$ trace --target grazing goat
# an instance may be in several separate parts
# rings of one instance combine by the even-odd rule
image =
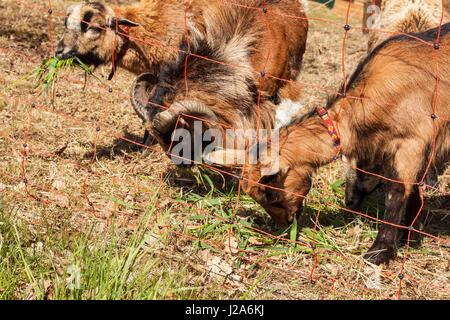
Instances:
[[[381,6],[381,14],[378,18],[377,22],[382,31],[374,29],[370,30],[368,45],[368,52],[372,51],[375,46],[379,44],[393,33],[413,33],[425,31],[440,24],[442,12],[442,1],[438,0],[377,0],[373,1],[371,0],[366,2]],[[378,177],[368,175],[354,169],[355,167],[370,172],[377,170],[374,165],[364,160],[358,162],[354,159],[344,159],[347,167],[345,199],[346,206],[352,209],[358,209],[367,195],[374,191],[377,187],[381,185],[381,181]],[[437,181],[437,172],[441,170],[433,167],[429,172],[427,178],[430,184],[436,185]],[[445,12],[443,18],[444,23],[450,21],[449,15]]]
[[[142,0],[138,5],[123,7],[110,8],[98,2],[89,2],[69,7],[65,22],[66,30],[56,49],[56,56],[62,58],[77,56],[87,63],[97,65],[110,63],[114,55],[114,64],[136,74],[146,73],[135,80],[132,90],[132,104],[141,119],[148,121],[146,109],[147,100],[143,101],[135,98],[146,92],[150,91],[160,70],[162,63],[173,61],[177,58],[177,48],[182,38],[186,34],[184,17],[186,13],[190,41],[205,39],[215,42],[214,35],[208,34],[215,24],[222,25],[224,29],[219,32],[234,32],[234,28],[240,26],[225,26],[221,20],[228,15],[233,15],[236,22],[245,18],[250,20],[244,24],[249,28],[242,33],[253,37],[254,43],[248,46],[248,60],[245,67],[251,68],[254,72],[251,77],[259,88],[260,78],[255,74],[263,71],[268,75],[262,83],[261,91],[276,100],[281,99],[296,101],[300,98],[299,84],[295,81],[299,74],[306,45],[308,25],[302,0],[244,0],[236,4],[212,0],[192,0],[186,3],[178,0]],[[298,16],[298,19],[287,19],[286,14]],[[279,81],[280,77],[291,81]],[[258,6],[261,10],[249,9]],[[110,78],[115,73],[113,69]]]
[[[158,72],[160,64],[164,61],[176,58],[176,50],[170,50],[176,48],[184,33],[184,15],[180,14],[185,8],[183,1],[167,1],[143,0],[138,4],[125,7],[118,7],[110,8],[99,2],[86,2],[70,6],[67,10],[67,14],[64,21],[65,31],[56,49],[55,54],[58,58],[67,58],[75,55],[86,63],[96,66],[111,63],[114,56],[115,66],[123,68],[137,75],[146,72]]]
[[[148,108],[146,118],[154,120],[149,123],[149,129],[159,142],[165,151],[169,150],[175,129],[194,129],[196,120],[204,119],[203,125],[204,129],[215,129],[219,131],[221,138],[228,139],[230,131],[226,129],[256,129],[260,120],[260,128],[273,128],[277,105],[265,94],[258,94],[258,87],[254,80],[254,73],[253,68],[249,67],[254,54],[253,50],[254,46],[260,39],[264,30],[255,23],[256,16],[253,11],[236,9],[214,13],[215,23],[208,24],[206,30],[207,37],[191,38],[189,43],[185,38],[181,45],[179,57],[175,63],[168,63],[163,67],[158,80],[155,84],[149,98],[150,105],[165,105],[168,109],[161,112],[156,108]],[[142,90],[143,98],[148,91]],[[186,93],[186,82],[189,87]],[[184,157],[191,159],[191,155]],[[188,71],[185,76],[185,67]]]
[[[385,176],[386,207],[383,220],[387,222],[381,224],[377,237],[365,258],[376,264],[385,263],[395,258],[400,229],[392,225],[405,225],[416,230],[421,202],[419,194],[420,183],[428,169],[430,160],[439,167],[449,161],[450,153],[450,62],[450,23],[442,26],[438,51],[433,46],[438,34],[438,28],[414,35],[427,43],[402,35],[390,38],[378,46],[361,62],[348,83],[345,97],[339,95],[329,100],[326,109],[340,135],[340,143],[330,137],[329,124],[315,113],[304,117],[281,129],[279,141],[279,169],[269,174],[261,174],[261,169],[264,164],[274,163],[276,159],[262,159],[260,165],[244,166],[244,176],[249,180],[243,182],[243,190],[260,203],[276,222],[283,224],[291,223],[302,210],[302,201],[310,189],[313,175],[316,169],[333,161],[339,151],[344,156],[369,165],[375,174]],[[212,158],[221,160],[220,150]],[[436,78],[438,82],[438,94],[436,95]]]

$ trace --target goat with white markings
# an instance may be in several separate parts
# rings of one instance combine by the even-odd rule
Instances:
[[[213,12],[210,16],[205,14],[206,20],[211,19],[205,26],[206,37],[195,35],[188,40],[185,38],[181,45],[179,57],[175,63],[167,63],[158,78],[153,83],[153,89],[150,93],[146,90],[142,90],[143,99],[149,99],[151,105],[162,105],[168,108],[162,112],[156,108],[147,108],[147,118],[154,120],[149,123],[149,129],[166,151],[171,147],[174,130],[195,128],[194,122],[202,118],[205,129],[212,128],[218,130],[223,138],[227,137],[226,129],[246,130],[259,128],[271,130],[275,126],[280,126],[302,105],[284,102],[278,107],[271,97],[263,92],[258,92],[260,85],[254,82],[254,68],[250,67],[255,58],[255,54],[261,56],[260,67],[264,64],[263,53],[255,51],[255,47],[265,35],[265,28],[254,21],[260,17],[258,12],[231,6],[228,11]],[[185,91],[187,82],[189,92]],[[276,125],[275,118],[281,122]],[[185,67],[188,71],[185,75]]]
[[[252,22],[245,31],[250,35],[256,33],[255,41],[249,48],[249,58],[244,68],[250,68],[253,72],[251,77],[256,85],[260,84],[259,72],[265,71],[268,75],[261,84],[261,92],[275,101],[286,100],[298,101],[300,97],[300,85],[296,80],[299,74],[306,45],[308,25],[302,1],[294,0],[243,0],[237,5],[221,1],[193,0],[186,2],[175,0],[142,0],[138,5],[110,8],[98,2],[89,2],[69,7],[65,21],[65,32],[56,49],[56,57],[63,58],[77,56],[84,62],[95,66],[110,63],[114,57],[115,67],[121,67],[139,76],[134,83],[132,89],[132,104],[141,119],[147,122],[153,120],[145,117],[150,114],[146,111],[149,93],[157,79],[162,63],[175,61],[180,40],[186,35],[185,16],[190,41],[206,39],[214,41],[213,35],[208,34],[209,30],[213,30],[212,25],[217,24],[224,26],[223,32],[233,32],[233,26],[223,25],[221,21],[225,14],[231,13],[237,17],[246,17]],[[299,19],[286,19],[285,15],[296,15]],[[115,73],[113,69],[110,78]]]
[[[443,23],[450,22],[450,17],[442,6],[442,0],[378,0],[374,2],[380,5],[381,9],[378,13],[371,18],[374,23],[373,26],[367,26],[370,28],[369,33],[368,50],[369,52],[383,41],[390,37],[394,33],[413,33],[422,32],[435,27],[439,26],[442,15]]]

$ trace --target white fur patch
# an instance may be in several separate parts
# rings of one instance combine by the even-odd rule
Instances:
[[[299,101],[293,101],[289,99],[286,99],[281,102],[276,111],[275,122],[275,130],[279,129],[290,124],[295,119],[299,112],[305,105]]]
[[[81,17],[81,12],[82,4],[77,4],[79,5],[74,5],[69,7],[67,11],[67,26],[66,24],[67,29],[74,30],[81,30],[81,26],[80,28],[82,18]]]
[[[195,22],[194,15],[192,12],[188,12],[187,14],[188,28],[190,32],[192,35],[190,39],[195,42],[194,45],[197,45],[199,40],[203,40],[204,38],[203,34],[200,31],[197,26]]]

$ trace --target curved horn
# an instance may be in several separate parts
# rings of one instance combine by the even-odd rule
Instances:
[[[203,159],[206,163],[214,165],[229,166],[233,166],[244,165],[246,162],[246,150],[238,149],[220,149],[204,154],[203,155]]]
[[[216,149],[212,151],[205,151],[203,158],[207,163],[215,165],[228,166],[235,166],[254,165],[259,164],[266,175],[271,175],[277,172],[279,159],[278,155],[267,154],[266,144],[261,142],[253,145],[248,149],[236,149],[232,148],[224,149]]]
[[[167,133],[175,124],[177,120],[179,115],[183,114],[190,115],[203,119],[216,121],[217,119],[216,115],[204,104],[200,102],[196,101],[185,101],[181,102],[177,102],[171,105],[171,106],[168,110],[158,113],[155,117],[153,121],[153,127],[159,132],[163,134]]]
[[[132,105],[135,111],[142,120],[146,122],[151,120],[149,112],[148,102],[150,98],[150,94],[152,89],[156,84],[158,80],[157,77],[152,74],[148,73],[143,73],[136,78],[133,83],[131,87],[130,97]]]

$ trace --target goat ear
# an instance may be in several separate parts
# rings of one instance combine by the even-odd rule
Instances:
[[[121,18],[118,20],[118,24],[121,25],[131,27],[136,27],[140,26],[140,24],[136,22],[123,18]]]
[[[108,22],[108,26],[111,28],[115,28],[117,24],[118,25],[132,27],[136,27],[140,26],[140,24],[124,18],[120,18],[110,17],[109,21]]]
[[[278,167],[275,171],[271,168],[270,170],[263,170],[262,174],[258,182],[262,184],[268,184],[272,182],[277,178],[280,173],[280,169]]]

